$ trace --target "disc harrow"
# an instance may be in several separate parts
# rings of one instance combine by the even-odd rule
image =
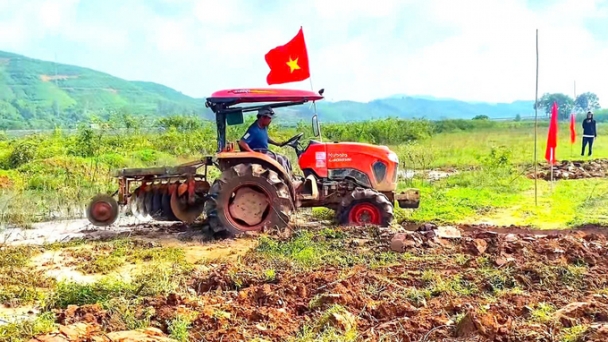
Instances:
[[[150,182],[142,181],[140,186],[135,189],[129,198],[131,213],[139,219],[153,219],[157,221],[182,221],[187,223],[191,223],[202,213],[207,193],[210,187],[208,182],[204,180],[194,180],[194,196],[188,193],[189,181],[183,178],[166,181],[156,182]]]
[[[143,220],[152,219],[158,221],[181,221],[187,223],[192,223],[203,213],[210,186],[207,180],[207,166],[212,164],[210,160],[204,160],[173,167],[148,168],[140,169],[122,169],[114,175],[118,180],[120,189],[112,196],[100,195],[93,198],[87,210],[87,216],[90,222],[97,226],[105,226],[113,224],[117,218],[119,213],[118,206],[123,205],[135,218]],[[204,165],[204,174],[197,174],[195,170]],[[113,199],[117,194],[118,200]]]

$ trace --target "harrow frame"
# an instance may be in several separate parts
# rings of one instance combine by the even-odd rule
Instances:
[[[100,194],[94,197],[87,208],[87,217],[92,224],[98,226],[106,226],[115,222],[120,214],[120,207],[127,207],[131,197],[136,194],[130,190],[132,183],[139,184],[139,189],[145,191],[149,186],[160,185],[167,186],[167,193],[174,203],[173,197],[178,197],[177,201],[190,205],[195,204],[195,193],[199,185],[209,188],[208,177],[208,167],[217,164],[213,157],[207,156],[201,159],[175,166],[167,166],[143,168],[124,168],[115,171],[112,175],[118,182],[118,189],[111,195]],[[188,213],[184,212],[181,217],[189,217]],[[198,173],[200,167],[204,167],[203,173]],[[183,220],[181,218],[177,220],[188,221],[191,219]],[[171,206],[179,204],[172,203]]]
[[[152,184],[156,181],[170,180],[175,178],[182,179],[186,179],[188,194],[188,202],[193,202],[194,187],[194,178],[199,177],[204,181],[207,181],[208,166],[214,165],[214,157],[207,156],[202,159],[175,166],[168,166],[145,168],[124,168],[114,172],[113,177],[118,178],[119,188],[116,193],[118,196],[118,205],[127,205],[127,199],[130,195],[130,186],[132,182],[140,182],[143,184]],[[197,173],[198,169],[204,165],[204,174]]]

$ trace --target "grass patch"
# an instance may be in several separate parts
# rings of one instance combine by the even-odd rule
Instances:
[[[541,302],[534,305],[531,314],[531,320],[544,324],[549,323],[553,318],[553,314],[556,310],[554,306],[548,303]]]
[[[34,247],[28,246],[0,246],[0,269],[6,268],[21,267],[26,266],[32,256],[39,254],[40,250]]]
[[[582,336],[584,335],[588,328],[588,326],[584,325],[578,325],[568,328],[563,328],[560,332],[560,342],[575,342],[579,341]]]
[[[61,281],[57,285],[48,304],[50,308],[65,308],[69,305],[101,304],[118,297],[132,297],[137,289],[135,284],[125,282],[119,279],[109,277],[105,277],[91,284],[82,284],[74,282]]]
[[[196,313],[184,314],[179,313],[168,324],[169,336],[174,339],[178,341],[183,342],[189,341],[189,331],[192,322],[196,317]]]
[[[178,248],[153,246],[134,240],[122,239],[98,244],[88,249],[79,249],[69,252],[77,258],[83,255],[87,257],[94,255],[91,264],[87,270],[99,270],[90,267],[106,266],[102,271],[113,269],[127,262],[134,263],[147,263],[145,267],[132,270],[131,281],[126,281],[119,275],[107,275],[96,282],[91,284],[82,284],[74,282],[59,282],[55,288],[49,306],[64,308],[68,305],[101,304],[106,303],[113,298],[122,297],[127,299],[142,296],[153,296],[161,294],[166,294],[179,288],[195,266],[186,261],[184,251]],[[109,260],[117,260],[113,263],[107,263]]]
[[[298,334],[293,338],[288,341],[295,342],[314,341],[327,342],[334,341],[347,342],[356,341],[358,335],[355,317],[342,306],[335,304],[320,314],[318,318],[314,323],[304,326]]]
[[[44,298],[45,290],[53,286],[55,281],[45,276],[43,272],[29,265],[30,259],[36,254],[40,253],[40,249],[34,247],[24,246],[6,246],[0,248],[0,303],[15,305],[23,305],[33,303]]]
[[[108,274],[127,264],[154,263],[185,263],[185,253],[181,248],[173,247],[164,247],[137,240],[129,239],[119,239],[108,242],[96,243],[89,247],[72,249],[65,251],[78,262],[77,270],[84,273],[93,274],[97,273],[104,274]]]
[[[12,323],[0,325],[0,341],[15,342],[27,341],[38,335],[47,333],[51,331],[55,328],[55,315],[51,312],[46,312],[31,320],[27,320],[16,323]]]
[[[333,266],[350,267],[357,265],[365,265],[371,268],[390,266],[411,259],[411,255],[407,253],[382,252],[384,253],[360,251],[349,246],[349,241],[344,239],[344,233],[327,228],[316,234],[310,231],[297,231],[289,241],[282,241],[266,236],[260,238],[258,245],[255,249],[252,258],[264,260],[273,265],[289,264],[294,266],[296,270],[309,270],[329,265]],[[437,258],[430,255],[429,258]]]
[[[321,220],[333,221],[335,218],[335,213],[333,210],[326,208],[320,207],[318,208],[312,208],[312,217],[316,220],[323,221]]]
[[[144,307],[142,298],[129,299],[121,297],[113,298],[103,303],[103,307],[107,312],[109,318],[108,320],[114,329],[125,330],[141,329],[149,327],[152,319],[154,317],[155,311],[153,307]]]

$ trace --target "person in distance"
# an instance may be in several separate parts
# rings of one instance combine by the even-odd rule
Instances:
[[[582,149],[581,156],[584,156],[585,150],[587,144],[589,145],[588,156],[592,156],[592,148],[594,140],[597,136],[596,126],[596,122],[593,117],[592,111],[587,112],[587,117],[583,121],[582,125],[583,129],[582,142]]]

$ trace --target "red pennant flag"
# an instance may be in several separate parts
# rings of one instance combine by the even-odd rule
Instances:
[[[555,164],[556,159],[555,158],[555,154],[557,143],[558,118],[558,107],[555,101],[552,107],[551,119],[548,133],[547,144],[545,154],[545,159],[551,164]]]
[[[576,139],[575,120],[575,113],[574,110],[571,114],[570,127],[570,140],[571,144],[574,144]]]
[[[301,81],[308,79],[310,75],[309,65],[306,44],[304,38],[302,26],[296,36],[284,45],[273,48],[265,55],[265,59],[270,69],[267,79],[267,84],[270,85]]]

